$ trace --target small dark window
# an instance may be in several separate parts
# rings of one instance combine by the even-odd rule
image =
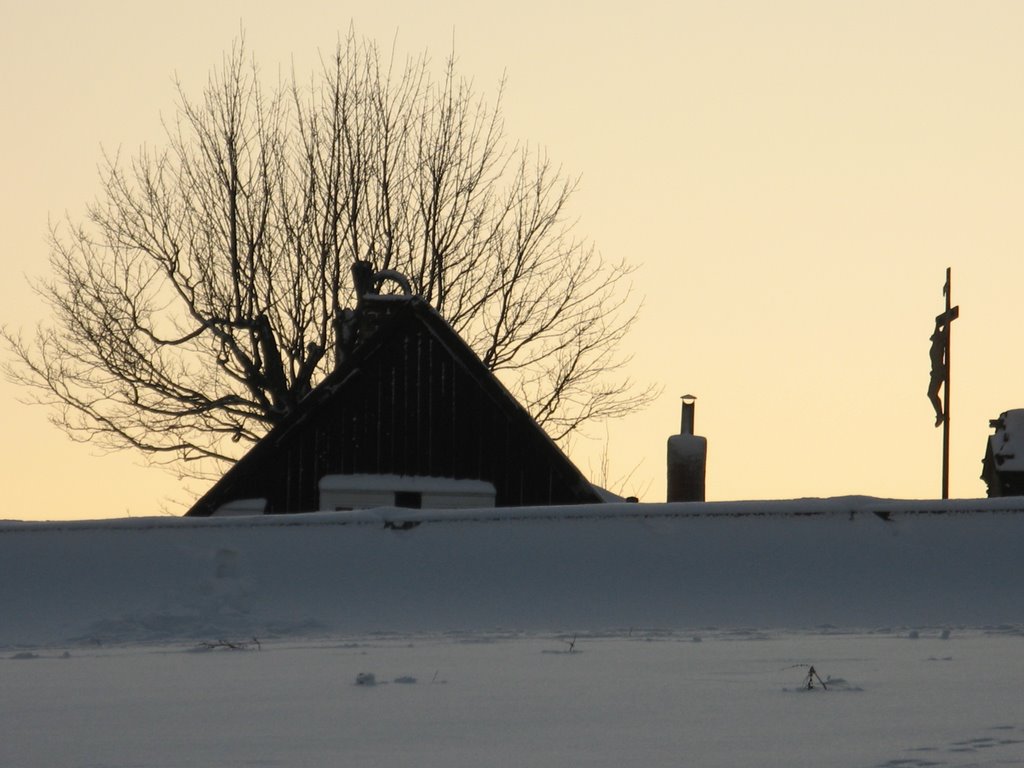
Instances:
[[[422,508],[422,493],[407,491],[405,492],[399,491],[395,493],[395,507],[412,508],[417,509]]]

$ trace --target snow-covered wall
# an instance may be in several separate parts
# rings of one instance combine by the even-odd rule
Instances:
[[[0,646],[321,633],[524,630],[583,631],[635,628],[938,626],[1024,624],[1024,499],[902,503],[853,496],[841,499],[735,503],[639,505],[432,512],[391,509],[293,516],[216,519],[147,518],[75,523],[0,523]]]

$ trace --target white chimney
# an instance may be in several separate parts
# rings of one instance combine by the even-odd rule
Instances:
[[[667,502],[705,501],[705,480],[707,447],[706,438],[694,434],[696,396],[687,394],[682,397],[682,406],[680,434],[669,437],[667,448]]]

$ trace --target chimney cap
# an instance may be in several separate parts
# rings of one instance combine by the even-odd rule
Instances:
[[[690,394],[685,395],[681,396],[681,400],[688,404],[692,403],[698,398],[694,395]]]

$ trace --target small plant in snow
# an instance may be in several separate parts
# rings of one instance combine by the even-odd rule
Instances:
[[[815,687],[814,683],[815,679],[820,683],[822,689],[827,690],[827,685],[821,678],[816,671],[814,666],[810,665],[805,683],[806,690],[811,690]]]
[[[804,668],[808,670],[803,682],[802,689],[807,690],[812,690],[816,689],[815,680],[823,690],[828,690],[827,684],[819,675],[813,665],[801,664],[797,664],[785,669]]]
[[[257,651],[261,651],[261,642],[254,636],[251,641],[235,642],[227,641],[222,639],[215,642],[204,641],[198,645],[199,649],[210,650],[223,649],[227,650],[244,651],[252,650],[254,646]]]
[[[555,654],[557,655],[582,653],[576,649],[576,646],[578,635],[575,633],[571,639],[559,638],[560,642],[564,643],[567,647],[563,650],[559,649],[547,649],[541,650],[541,653],[546,654]]]

